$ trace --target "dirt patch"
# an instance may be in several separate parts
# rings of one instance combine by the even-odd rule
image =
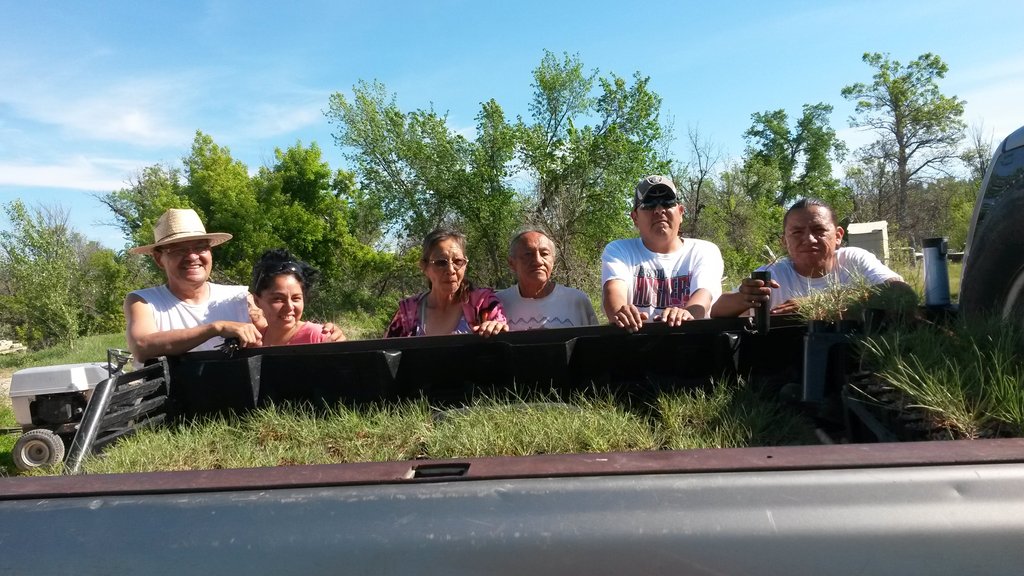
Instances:
[[[10,400],[9,393],[13,370],[7,369],[2,369],[0,372],[0,405],[5,406],[10,406]]]

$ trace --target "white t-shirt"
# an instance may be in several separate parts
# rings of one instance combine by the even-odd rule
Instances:
[[[209,297],[205,302],[198,304],[191,304],[181,301],[164,285],[138,290],[131,293],[143,299],[152,311],[158,331],[167,331],[176,329],[191,328],[216,321],[250,322],[247,299],[248,289],[244,286],[232,286],[209,283]],[[195,347],[191,351],[210,350],[223,343],[223,337],[216,336]]]
[[[861,278],[869,284],[874,285],[892,279],[903,281],[902,277],[887,267],[869,251],[855,247],[842,247],[836,251],[836,267],[830,273],[818,278],[811,278],[800,275],[794,268],[790,259],[786,257],[775,263],[758,268],[758,270],[770,270],[773,279],[779,283],[780,289],[772,290],[770,304],[773,308],[791,299],[806,296],[812,292],[826,289],[833,286],[847,285]]]
[[[588,297],[580,290],[556,284],[552,292],[545,297],[537,299],[525,298],[520,295],[518,283],[510,287],[497,292],[497,296],[501,303],[511,331],[516,331],[545,328],[577,327],[597,324],[598,320]]]
[[[602,255],[602,286],[610,280],[623,280],[627,287],[627,300],[652,319],[669,307],[685,307],[693,293],[702,288],[710,291],[712,304],[720,296],[724,264],[718,247],[711,242],[692,238],[685,238],[681,249],[667,254],[656,253],[647,249],[640,238],[615,240],[606,246]]]

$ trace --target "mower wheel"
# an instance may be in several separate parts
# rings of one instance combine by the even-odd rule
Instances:
[[[61,438],[51,430],[41,428],[31,430],[25,433],[16,441],[12,454],[14,462],[18,469],[25,471],[62,462],[65,454],[65,447]]]

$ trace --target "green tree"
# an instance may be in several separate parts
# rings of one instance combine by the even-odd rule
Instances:
[[[470,141],[448,128],[446,117],[431,110],[402,111],[382,84],[361,82],[354,87],[352,101],[341,94],[332,95],[328,119],[337,126],[336,143],[348,150],[347,155],[358,167],[360,186],[347,189],[347,193],[359,215],[356,220],[366,219],[383,225],[402,250],[418,251],[420,239],[436,227],[447,226],[462,230],[469,238],[467,253],[473,263],[470,275],[488,285],[505,285],[509,280],[506,261],[507,241],[522,218],[522,202],[510,184],[517,141],[517,131],[507,121],[500,106],[493,100],[484,103],[478,116],[476,141]]]
[[[957,147],[962,138],[965,125],[962,119],[965,102],[955,97],[947,97],[940,92],[937,81],[945,77],[949,67],[936,54],[925,53],[906,66],[882,53],[865,53],[862,60],[876,70],[871,83],[856,83],[842,88],[843,97],[856,103],[855,113],[850,120],[851,126],[868,128],[876,131],[879,141],[860,150],[862,158],[881,160],[892,165],[895,173],[896,221],[901,234],[906,234],[905,228],[908,221],[908,201],[911,185],[922,180],[926,175],[958,157]]]
[[[627,214],[631,208],[630,193],[640,177],[650,173],[668,173],[670,164],[659,152],[667,136],[660,122],[661,97],[648,89],[649,79],[636,72],[631,83],[613,73],[601,78],[596,71],[587,73],[578,57],[565,54],[561,59],[547,51],[540,64],[534,71],[534,97],[530,106],[531,124],[521,120],[518,125],[522,140],[519,157],[534,182],[531,215],[532,220],[548,229],[560,253],[558,269],[567,283],[586,288],[596,286],[600,254],[607,241],[632,234]]]
[[[994,149],[992,132],[986,134],[983,122],[970,127],[968,137],[968,145],[961,155],[960,158],[968,169],[970,178],[979,188],[991,163]]]
[[[146,169],[132,186],[106,195],[102,199],[113,211],[120,227],[132,236],[134,245],[153,242],[152,227],[167,207],[192,208],[199,213],[208,230],[231,233],[234,238],[215,250],[214,280],[248,285],[253,263],[265,249],[284,246],[328,275],[336,274],[345,255],[342,247],[348,234],[346,217],[350,210],[346,194],[353,175],[343,172],[332,172],[316,143],[305,148],[300,141],[286,150],[276,149],[274,166],[260,168],[251,178],[247,166],[231,157],[230,150],[215,143],[210,136],[197,132],[189,155],[183,159],[184,172],[155,165]]]
[[[800,116],[794,127],[790,128],[788,114],[782,109],[752,114],[753,125],[743,134],[748,144],[746,161],[772,167],[778,176],[778,181],[770,185],[774,202],[780,206],[785,206],[800,197],[817,197],[833,203],[843,200],[844,192],[832,174],[832,161],[841,162],[845,152],[845,144],[837,138],[829,123],[832,106],[824,103],[804,105]]]
[[[670,177],[677,183],[685,209],[683,228],[685,236],[703,238],[708,235],[701,223],[701,217],[704,209],[715,197],[716,178],[715,171],[722,158],[722,154],[709,139],[702,136],[698,127],[690,126],[687,133],[690,153],[690,158],[687,164],[679,167],[673,166]]]
[[[722,252],[728,284],[732,287],[758,267],[785,255],[780,244],[783,210],[770,195],[756,193],[762,183],[775,177],[775,170],[758,163],[734,164],[720,175],[720,183],[710,188],[702,214],[701,225],[703,238],[716,243]]]
[[[864,157],[856,164],[848,166],[845,171],[844,182],[845,186],[852,191],[854,205],[851,212],[854,221],[862,222],[882,220],[896,221],[895,189],[896,185],[895,173],[888,162],[879,158]]]
[[[326,274],[336,273],[343,253],[340,249],[341,239],[349,234],[346,218],[347,208],[345,201],[334,192],[337,179],[346,177],[341,173],[332,173],[328,163],[323,161],[321,149],[314,143],[307,147],[298,142],[288,150],[275,149],[275,164],[271,167],[262,167],[253,178],[257,204],[262,212],[262,219],[270,237],[264,241],[286,247],[301,258],[318,266]],[[253,246],[256,251],[275,246]]]
[[[80,320],[82,334],[100,334],[123,333],[125,329],[125,321],[123,313],[123,302],[126,294],[133,290],[163,282],[146,263],[143,259],[123,253],[119,253],[91,242],[79,253],[79,259],[82,263],[78,294],[81,311]]]
[[[507,263],[508,242],[524,218],[524,204],[510,184],[514,169],[513,162],[518,141],[515,128],[508,123],[499,104],[493,99],[483,104],[477,119],[477,137],[472,147],[467,184],[462,195],[456,200],[456,207],[462,218],[465,231],[473,241],[468,246],[471,258],[474,262],[474,276],[488,286],[506,286],[513,282]]]
[[[82,238],[69,227],[67,212],[56,208],[29,210],[19,199],[3,206],[12,230],[0,232],[0,268],[7,284],[0,293],[0,313],[5,323],[14,327],[16,336],[28,346],[43,347],[59,343],[72,344],[80,334],[79,272],[82,268],[75,247],[83,242]]]
[[[169,208],[185,208],[190,207],[183,188],[180,169],[157,164],[143,169],[130,183],[128,187],[102,195],[96,195],[97,199],[108,207],[114,216],[114,223],[134,245],[146,244],[152,241],[152,229],[158,217]]]
[[[383,83],[360,81],[353,89],[352,101],[339,92],[331,95],[326,115],[329,122],[337,127],[335,142],[347,152],[346,156],[356,165],[361,187],[371,192],[379,203],[389,232],[409,244],[416,243],[430,231],[440,226],[456,224],[451,217],[466,183],[471,147],[464,137],[453,133],[448,127],[446,117],[431,110],[418,110],[406,114],[399,109],[394,95],[388,96]]]

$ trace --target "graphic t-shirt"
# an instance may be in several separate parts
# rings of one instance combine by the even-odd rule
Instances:
[[[712,303],[721,295],[721,283],[724,270],[724,264],[718,247],[711,242],[687,237],[679,250],[666,254],[656,253],[647,249],[640,238],[613,241],[607,245],[602,255],[602,286],[610,280],[621,280],[627,284],[627,300],[652,319],[670,307],[685,307],[693,293],[702,288],[710,291]]]

